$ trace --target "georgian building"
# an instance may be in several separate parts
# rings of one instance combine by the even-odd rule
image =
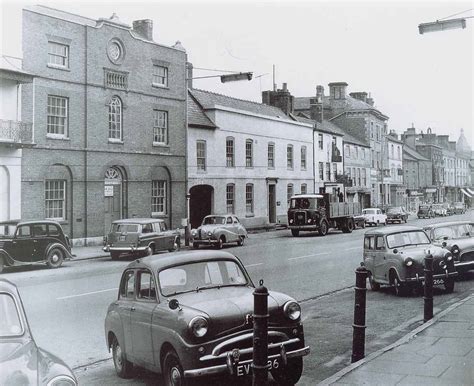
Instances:
[[[388,205],[395,206],[404,206],[406,202],[406,187],[403,181],[403,142],[400,140],[395,132],[391,131],[391,133],[385,136],[385,150],[383,158],[384,160],[384,185],[383,190],[388,195],[387,199]]]
[[[432,188],[432,162],[428,159],[419,153],[413,148],[405,144],[403,148],[402,164],[404,173],[403,178],[404,184],[407,189],[407,201],[406,208],[411,211],[416,211],[420,203],[429,201],[432,197],[432,193],[427,193],[426,190]]]
[[[23,69],[36,75],[35,85],[24,87],[22,112],[25,120],[33,123],[36,147],[24,150],[22,160],[22,219],[54,219],[60,222],[75,244],[100,242],[114,220],[129,217],[159,217],[164,219],[169,227],[177,227],[186,216],[186,85],[185,78],[187,54],[178,41],[172,48],[153,41],[153,24],[151,20],[136,20],[131,26],[121,22],[115,14],[110,18],[95,20],[43,6],[33,6],[23,9]]]

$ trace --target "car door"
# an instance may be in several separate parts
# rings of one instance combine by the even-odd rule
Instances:
[[[364,240],[364,263],[366,267],[372,274],[375,278],[375,259],[374,242],[375,236],[373,235],[365,235]]]
[[[32,257],[32,261],[42,261],[46,259],[46,251],[48,244],[49,246],[49,241],[47,229],[47,224],[35,224],[31,227],[32,231],[32,238],[33,246]]]
[[[155,282],[152,273],[147,269],[141,269],[136,272],[137,288],[136,301],[131,309],[130,317],[131,325],[132,346],[133,356],[139,363],[154,365],[153,348],[151,336],[152,330],[152,316],[157,304],[157,294]]]
[[[131,310],[134,306],[135,302],[135,291],[136,293],[135,285],[136,283],[135,272],[132,268],[123,273],[120,286],[119,299],[116,303],[117,307],[117,312],[119,313],[122,326],[123,336],[123,340],[122,344],[127,356],[131,357],[133,356],[132,347],[131,319]]]
[[[227,234],[226,236],[227,242],[232,242],[238,240],[238,235],[236,223],[235,225],[231,216],[227,216],[226,218],[226,222],[225,229],[227,230]]]
[[[235,216],[233,216],[233,218],[234,226],[236,227],[236,231],[239,236],[247,236],[246,231],[244,227],[240,222],[238,218]]]
[[[375,266],[375,277],[379,280],[387,280],[387,273],[388,269],[387,264],[387,254],[385,240],[383,235],[377,235],[375,238],[374,250],[375,258],[374,256]]]
[[[11,252],[10,254],[13,259],[17,261],[27,263],[32,262],[32,258],[34,247],[32,239],[31,225],[21,225],[17,227],[16,231],[11,243]]]
[[[162,222],[157,222],[152,223],[154,234],[153,232],[153,237],[155,244],[155,251],[160,251],[166,249],[166,244],[163,231]]]

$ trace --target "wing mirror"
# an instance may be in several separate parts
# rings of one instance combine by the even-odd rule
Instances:
[[[171,299],[168,304],[170,309],[173,310],[180,308],[180,305],[178,300],[176,299]]]
[[[395,248],[393,251],[394,254],[397,254],[398,252],[399,251]]]

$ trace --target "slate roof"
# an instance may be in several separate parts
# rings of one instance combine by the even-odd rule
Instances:
[[[189,94],[187,110],[188,116],[188,125],[192,127],[209,128],[213,129],[217,127],[213,121],[206,115],[202,108],[193,96],[190,90],[188,90],[188,96]]]
[[[344,132],[343,142],[357,145],[365,147],[370,148],[370,144],[363,140],[355,137],[348,133]]]
[[[410,147],[406,145],[404,146],[403,147],[403,152],[404,152],[414,159],[420,161],[430,161],[425,157],[423,156],[415,150]]]

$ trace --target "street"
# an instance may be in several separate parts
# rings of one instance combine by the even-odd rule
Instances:
[[[362,236],[365,229],[358,229],[348,235],[333,230],[324,238],[312,233],[302,233],[300,237],[292,237],[288,230],[251,234],[243,247],[228,246],[224,249],[239,256],[249,272],[256,285],[261,278],[269,289],[289,294],[301,302],[306,339],[311,349],[311,354],[305,358],[305,367],[300,384],[313,384],[328,377],[350,363],[352,333],[354,269],[362,262]],[[108,258],[95,259],[66,262],[59,270],[51,270],[41,266],[6,270],[2,277],[14,282],[19,288],[36,342],[43,348],[57,355],[73,368],[81,384],[159,384],[159,378],[145,371],[133,380],[122,380],[116,376],[105,342],[103,327],[107,307],[116,297],[121,273],[130,260],[113,261]],[[421,323],[423,314],[423,297],[419,294],[397,299],[388,288],[378,292],[367,291],[367,310],[366,355],[393,342]],[[474,275],[472,271],[457,281],[454,293],[448,294],[435,290],[435,313],[447,307],[456,300],[472,293]],[[473,212],[467,214],[428,220],[419,220],[411,216],[408,224],[420,226],[432,222],[472,219]]]

